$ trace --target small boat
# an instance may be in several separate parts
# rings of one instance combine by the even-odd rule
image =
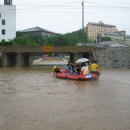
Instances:
[[[67,79],[79,80],[83,80],[94,79],[99,79],[99,75],[91,73],[85,74],[86,75],[81,74],[79,75],[73,74],[73,75],[69,73],[68,73],[64,70],[62,70],[58,73],[56,73],[56,77],[58,78]]]

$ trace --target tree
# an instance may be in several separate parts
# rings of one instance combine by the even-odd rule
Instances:
[[[102,43],[104,41],[111,41],[111,37],[102,37],[101,39]]]
[[[47,39],[47,43],[50,45],[57,45],[55,46],[59,45],[60,46],[65,45],[69,45],[67,38],[66,38],[62,35],[56,35],[52,37],[50,37]]]
[[[14,43],[11,45],[39,45],[39,44],[35,42],[27,36],[23,36],[21,37],[17,37],[15,38],[10,42]]]

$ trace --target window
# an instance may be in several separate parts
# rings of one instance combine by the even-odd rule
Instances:
[[[6,5],[11,5],[12,4],[12,0],[5,0],[4,3]]]
[[[2,19],[2,25],[5,25],[5,19]]]
[[[5,29],[2,29],[2,35],[5,35]]]

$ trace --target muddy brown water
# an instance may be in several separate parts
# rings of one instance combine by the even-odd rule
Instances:
[[[102,70],[102,73],[98,81],[80,81],[59,79],[55,78],[52,73],[50,69],[36,68],[25,68],[21,69],[15,68],[2,68],[0,71],[0,130],[130,130],[130,69],[116,70]]]

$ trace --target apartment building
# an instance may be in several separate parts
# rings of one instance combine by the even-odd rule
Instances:
[[[16,37],[16,6],[14,5],[12,5],[12,0],[4,0],[4,5],[0,5],[0,41],[10,41],[8,40],[12,39]]]
[[[97,35],[102,33],[113,32],[118,32],[118,28],[117,30],[116,26],[107,24],[104,24],[104,23],[100,21],[101,22],[97,23],[89,22],[86,27],[86,34],[88,38],[93,40],[97,40]]]

